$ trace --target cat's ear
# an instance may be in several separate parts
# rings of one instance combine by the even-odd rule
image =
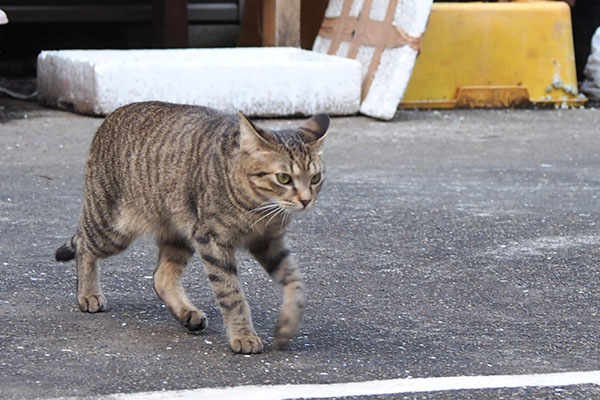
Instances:
[[[300,129],[300,133],[302,134],[303,138],[306,143],[317,147],[321,147],[324,139],[328,131],[330,124],[330,117],[326,114],[316,114],[307,121]]]
[[[241,148],[254,151],[259,150],[272,150],[275,144],[273,140],[273,135],[269,132],[258,127],[243,114],[239,111],[238,113],[240,128],[240,142]]]

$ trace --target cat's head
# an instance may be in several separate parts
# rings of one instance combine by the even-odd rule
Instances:
[[[313,206],[324,181],[325,175],[324,165],[321,158],[323,142],[330,124],[329,116],[325,114],[319,114],[312,117],[298,129],[274,130],[268,130],[259,127],[239,112],[240,132],[240,144],[242,169],[246,175],[249,185],[256,195],[265,199],[264,203],[276,204],[286,211],[300,211]]]

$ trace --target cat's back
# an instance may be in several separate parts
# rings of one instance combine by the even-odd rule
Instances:
[[[109,140],[118,142],[146,140],[158,136],[164,136],[172,139],[179,135],[202,135],[211,131],[218,134],[231,130],[237,125],[236,117],[207,107],[152,101],[146,102],[133,103],[119,108],[109,115],[103,123],[96,134],[97,140]]]
[[[182,118],[193,120],[197,122],[219,119],[231,119],[232,116],[209,107],[183,104],[179,104],[157,101],[147,101],[128,104],[117,109],[107,117],[107,122],[116,123],[129,120],[134,121],[147,121],[156,123],[160,121],[167,122],[174,122]]]
[[[207,107],[153,101],[128,104],[116,110],[108,116],[98,129],[93,139],[88,160],[88,169],[114,170],[137,168],[143,165],[155,165],[160,162],[165,163],[175,158],[182,162],[182,156],[186,154],[204,154],[224,150],[234,149],[239,133],[239,126],[236,116],[226,114]],[[222,142],[229,145],[222,146]]]

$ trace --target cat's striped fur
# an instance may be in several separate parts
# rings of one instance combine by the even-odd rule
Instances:
[[[249,310],[237,273],[234,250],[240,247],[246,247],[283,288],[283,303],[275,336],[276,345],[283,347],[296,335],[305,304],[304,287],[301,276],[284,240],[285,229],[293,214],[313,205],[324,179],[324,168],[321,158],[321,149],[330,118],[323,114],[314,116],[299,129],[274,131],[259,128],[241,114],[237,116],[225,115],[209,108],[145,101],[122,107],[109,116],[99,128],[93,140],[86,169],[83,206],[76,234],[55,252],[58,261],[76,260],[78,284],[77,297],[81,310],[91,313],[106,310],[107,304],[100,285],[96,260],[121,252],[139,235],[150,234],[155,235],[159,250],[159,260],[154,275],[154,288],[175,318],[192,331],[203,329],[207,323],[205,314],[191,303],[180,283],[181,274],[195,251],[200,254],[223,317],[233,352],[254,353],[262,351],[263,346],[253,327]]]

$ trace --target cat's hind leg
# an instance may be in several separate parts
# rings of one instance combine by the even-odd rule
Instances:
[[[77,284],[77,298],[80,310],[86,312],[95,313],[107,310],[107,301],[103,294],[101,289],[97,264],[98,257],[90,252],[80,251],[78,250],[76,254]]]
[[[196,331],[204,329],[207,325],[207,319],[205,314],[191,303],[186,294],[184,289],[181,284],[181,277],[183,272],[194,252],[192,248],[183,240],[158,240],[159,252],[159,258],[158,265],[154,273],[154,287],[157,294],[165,304],[173,316],[184,326],[192,331]]]
[[[87,207],[82,214],[77,234],[75,254],[77,274],[77,299],[81,311],[93,313],[107,310],[107,301],[102,292],[97,262],[101,258],[105,258],[125,250],[131,242],[131,237],[120,233],[110,226],[101,215],[89,213]]]

